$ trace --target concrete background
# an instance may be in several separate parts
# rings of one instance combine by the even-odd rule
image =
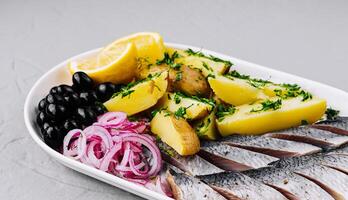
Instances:
[[[138,31],[156,31],[162,34],[165,40],[202,47],[325,83],[348,91],[346,78],[348,61],[348,1],[286,0],[242,0],[238,1],[224,0],[200,0],[186,1],[162,0],[148,1],[144,0],[130,1],[94,1],[86,0],[68,1],[64,0],[54,1],[36,1],[0,0],[0,162],[0,198],[5,200],[48,199],[58,200],[65,199],[123,199],[139,199],[138,197],[85,176],[64,167],[48,157],[29,137],[23,122],[23,106],[25,97],[33,83],[46,71],[61,61],[78,53],[104,45],[119,37]]]

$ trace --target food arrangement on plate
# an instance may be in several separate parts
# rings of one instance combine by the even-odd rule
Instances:
[[[65,156],[172,198],[180,199],[348,199],[348,148],[343,146],[348,143],[348,118],[339,116],[339,111],[329,108],[325,99],[315,95],[293,83],[277,83],[248,75],[236,70],[232,62],[191,49],[176,49],[164,46],[162,37],[156,33],[138,33],[116,40],[88,58],[70,60],[66,69],[71,75],[72,85],[63,84],[53,87],[38,104],[37,121],[45,143]]]

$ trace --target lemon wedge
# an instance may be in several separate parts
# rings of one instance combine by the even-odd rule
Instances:
[[[123,44],[134,43],[136,47],[138,57],[144,59],[150,63],[154,64],[158,60],[163,59],[165,50],[165,48],[162,37],[160,34],[152,32],[139,32],[141,33],[136,33],[117,40],[113,42],[102,50],[100,58],[103,60],[105,60],[104,56],[108,57],[110,52],[113,53],[115,48],[116,47],[121,44]],[[117,53],[117,48],[116,51]]]
[[[116,44],[116,42],[109,52],[104,49],[96,56],[95,55],[81,60],[73,61],[69,62],[69,69],[72,74],[78,71],[82,71],[86,73],[97,83],[108,82],[112,82],[116,84],[124,83],[128,83],[134,78],[137,65],[136,59],[137,57],[137,53],[136,46],[132,43],[128,43]]]

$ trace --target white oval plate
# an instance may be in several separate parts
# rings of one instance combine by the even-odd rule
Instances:
[[[36,108],[38,103],[49,91],[51,87],[62,83],[71,84],[71,76],[67,68],[68,61],[82,58],[96,53],[100,49],[96,49],[81,54],[67,60],[59,64],[43,75],[34,85],[27,96],[24,108],[24,118],[26,126],[31,136],[34,140],[43,150],[56,159],[62,164],[75,170],[112,185],[142,197],[147,199],[166,200],[172,199],[149,190],[143,187],[127,181],[115,176],[96,169],[69,158],[55,151],[45,144],[40,136],[39,130],[35,122],[37,110]],[[348,116],[348,93],[330,86],[313,81],[300,77],[268,68],[218,53],[190,46],[171,43],[166,43],[167,46],[180,49],[185,49],[190,48],[194,50],[199,50],[206,54],[210,54],[223,59],[228,60],[235,64],[232,68],[237,70],[242,73],[251,75],[255,77],[272,80],[272,81],[280,83],[296,83],[314,94],[327,99],[328,105],[341,111],[341,116]]]

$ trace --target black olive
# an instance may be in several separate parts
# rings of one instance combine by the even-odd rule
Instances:
[[[66,132],[67,132],[71,130],[76,129],[80,127],[76,120],[72,119],[67,119],[69,120],[65,120],[63,124],[63,127]]]
[[[48,121],[49,120],[47,116],[44,112],[40,111],[37,115],[37,117],[36,121],[39,126],[43,125],[43,123]]]
[[[90,91],[88,92],[84,92],[80,93],[79,97],[82,105],[89,105],[93,104],[98,100],[97,97],[96,93],[94,91]]]
[[[44,122],[42,126],[42,129],[45,130],[46,130],[51,126],[50,123],[46,122]]]
[[[72,77],[73,84],[73,88],[78,91],[87,91],[92,89],[93,87],[93,81],[86,73],[82,72],[77,72],[73,74],[73,79]]]
[[[54,126],[46,129],[43,133],[44,140],[46,144],[47,144],[51,147],[56,149],[62,146],[62,142],[63,142],[64,135],[60,129],[56,126]]]
[[[57,121],[61,121],[68,113],[68,111],[66,107],[62,105],[56,104],[50,104],[47,106],[46,113]]]
[[[104,114],[106,111],[106,109],[101,105],[97,105],[93,107],[93,109],[95,112],[97,116]]]
[[[72,93],[66,94],[64,97],[65,103],[68,107],[73,108],[74,106],[78,106],[80,103],[80,99],[78,94],[74,92]]]
[[[57,90],[58,94],[62,94],[65,95],[63,94],[73,93],[74,91],[72,87],[64,84],[60,85],[57,87]]]
[[[95,112],[90,108],[78,108],[76,112],[76,116],[79,121],[82,122],[83,125],[89,125],[91,124],[96,120],[97,116]]]
[[[47,104],[46,98],[44,98],[39,102],[38,107],[39,111],[44,111],[46,109],[48,102]]]
[[[116,86],[113,84],[109,82],[107,82],[105,83],[99,84],[96,89],[96,93],[98,97],[98,99],[102,102],[104,102],[110,99],[110,98],[114,93],[116,89]]]
[[[59,104],[64,105],[65,103],[65,102],[64,98],[60,95],[56,94],[49,94],[48,96],[47,94],[46,101],[49,104]]]
[[[59,87],[55,86],[51,88],[49,94],[58,94],[58,88]]]

